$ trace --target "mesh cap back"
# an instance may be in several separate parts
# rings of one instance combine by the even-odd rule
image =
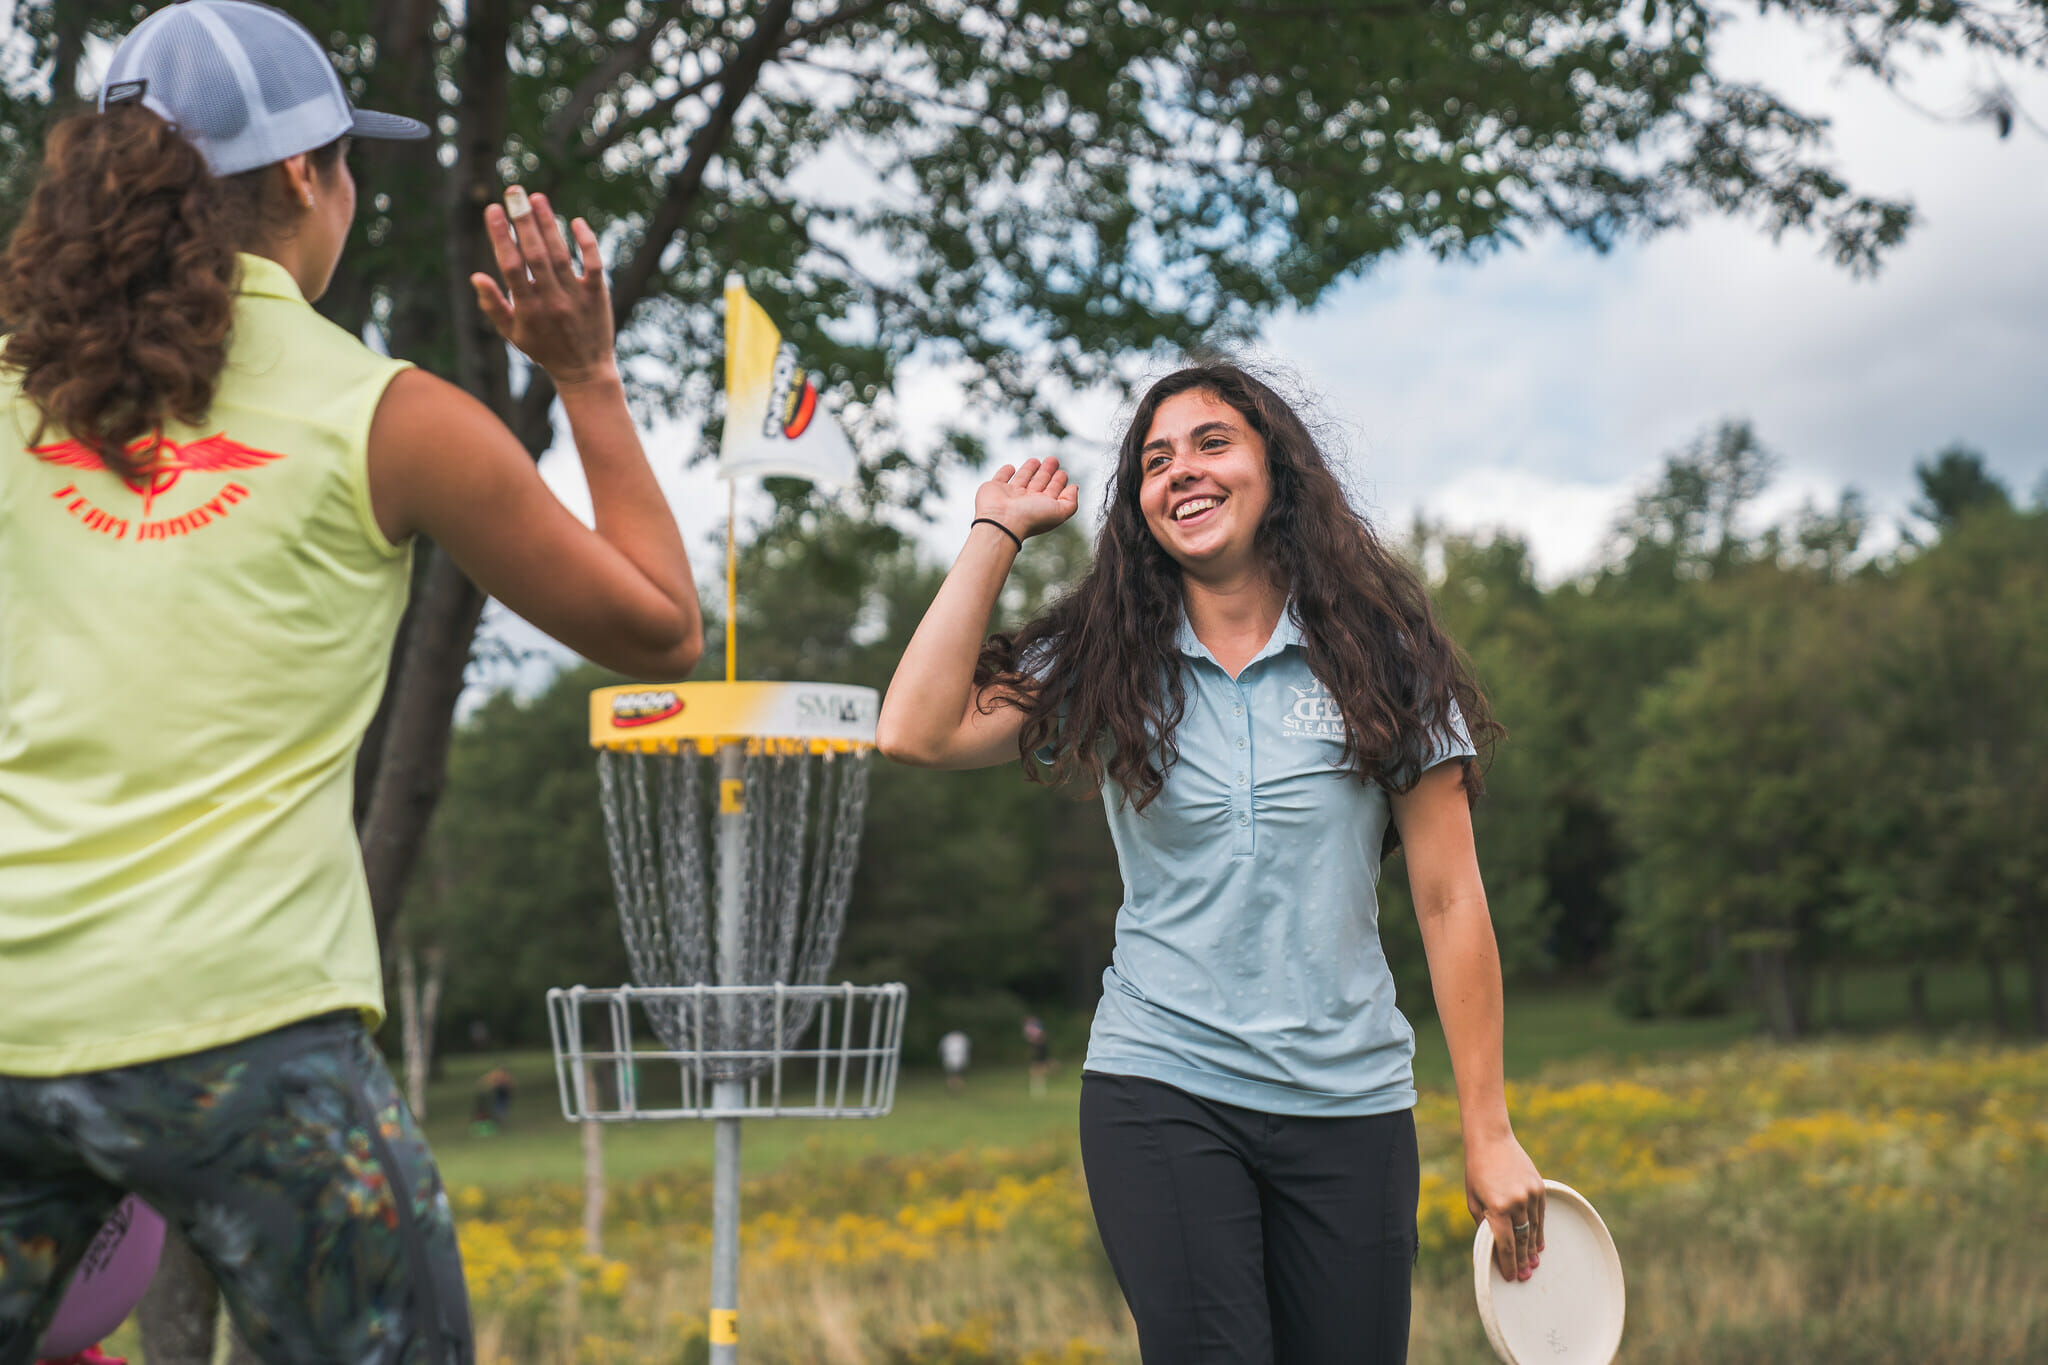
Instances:
[[[249,0],[181,0],[149,16],[128,34],[114,53],[100,95],[99,108],[134,99],[174,125],[202,154],[215,176],[226,177],[322,147],[342,136],[409,139],[426,137],[427,127],[414,119],[355,110],[326,54],[314,36],[288,14]]]

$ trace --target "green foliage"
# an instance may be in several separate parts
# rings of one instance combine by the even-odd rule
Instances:
[[[1645,745],[1631,773],[1623,820],[1636,856],[1629,867],[1628,969],[1621,982],[1625,1003],[1641,1010],[1678,1010],[1715,1002],[1740,966],[1775,1029],[1795,1034],[1808,1024],[1810,980],[1823,965],[1857,959],[1925,964],[1974,956],[1996,974],[2004,957],[2025,963],[2036,1030],[2048,1028],[2048,860],[2043,857],[2037,812],[2048,807],[2042,767],[2048,740],[2048,511],[2014,511],[2002,495],[1964,498],[1936,546],[1842,581],[1834,573],[1752,566],[1740,590],[1752,598],[1735,623],[1645,696],[1637,718]],[[1988,487],[1921,467],[1930,500],[1942,504],[1937,488]],[[1970,468],[1949,458],[1936,471]]]
[[[1710,1006],[1719,971],[1732,959],[1750,964],[1773,1028],[1796,1035],[1804,1021],[1800,982],[1786,973],[1826,955],[1821,937],[1843,894],[1840,879],[1855,856],[1841,817],[1848,775],[1837,766],[1866,752],[1850,742],[1856,713],[1842,706],[1835,682],[1847,660],[1836,617],[1807,600],[1800,584],[1775,573],[1752,577],[1753,606],[1740,623],[1704,648],[1697,661],[1645,695],[1640,715],[1647,743],[1629,778],[1622,826],[1639,854],[1627,873],[1631,914],[1626,937],[1655,1009]]]
[[[1915,464],[1915,474],[1923,493],[1912,512],[1944,531],[1953,528],[1965,515],[1981,510],[2010,508],[2012,499],[2004,486],[1986,468],[1982,454],[1959,442],[1946,447],[1931,460]]]
[[[1714,11],[1693,1],[1519,0],[1398,7],[1114,0],[714,0],[679,7],[643,0],[471,1],[460,6],[285,0],[327,43],[359,103],[411,111],[439,129],[435,143],[362,147],[363,214],[327,307],[344,325],[378,329],[394,349],[510,404],[474,350],[488,343],[447,308],[485,252],[470,220],[500,185],[517,180],[588,216],[605,241],[632,349],[662,364],[634,367],[644,404],[716,418],[720,280],[741,270],[868,441],[874,493],[914,501],[948,461],[974,458],[968,441],[892,455],[891,378],[912,352],[960,359],[977,398],[1045,423],[1045,381],[1120,382],[1124,356],[1240,337],[1275,307],[1307,305],[1386,254],[1414,245],[1445,256],[1483,252],[1553,228],[1602,246],[1710,211],[1817,234],[1845,265],[1868,270],[1908,227],[1907,205],[1860,196],[1823,163],[1823,126],[1766,89],[1722,75]],[[0,62],[0,199],[15,204],[51,116],[73,99],[85,38],[114,39],[151,7],[131,0],[18,0]],[[1974,50],[2026,58],[2031,39],[1974,1],[1886,12],[1770,0],[1854,34],[1856,58],[1887,74],[1889,53],[1948,34]]]
[[[609,883],[595,765],[588,743],[588,691],[619,680],[587,666],[563,671],[546,691],[524,703],[505,691],[486,700],[458,731],[449,763],[448,787],[406,904],[402,930],[419,946],[441,946],[447,956],[445,992],[439,1012],[443,1035],[461,1039],[473,1021],[482,1021],[496,1040],[532,1041],[546,1035],[542,1003],[548,988],[575,984],[612,985],[626,979],[626,959]]]
[[[1420,528],[1410,547],[1509,735],[1494,757],[1474,829],[1505,971],[1517,981],[1602,971],[1631,1016],[1716,1014],[1748,1002],[1771,1027],[1794,1034],[1814,1023],[1816,986],[1848,963],[2021,962],[2033,1011],[2048,999],[2048,855],[2035,827],[2048,790],[2048,512],[1991,502],[1960,514],[1933,547],[1853,567],[1862,514],[1854,494],[1775,529],[1748,526],[1763,476],[1753,437],[1733,425],[1679,453],[1619,527],[1609,565],[1578,582],[1540,589],[1521,541]],[[907,1046],[920,1057],[947,1028],[966,1028],[987,1059],[1014,1053],[1024,1012],[1046,1013],[1063,1048],[1075,1047],[1110,948],[1121,879],[1095,798],[1035,787],[1010,768],[939,774],[876,761],[850,920],[835,970],[851,979],[908,981],[915,999]],[[577,669],[526,704],[501,695],[480,708],[457,737],[446,805],[412,902],[411,933],[450,950],[446,1031],[483,1017],[505,1039],[536,1041],[547,986],[624,979],[585,730],[584,693],[604,679]],[[894,527],[790,501],[741,553],[741,676],[836,679],[882,688],[944,574]],[[999,624],[1028,616],[1086,565],[1087,545],[1073,527],[1029,545],[1002,600]],[[1405,1009],[1427,1014],[1433,1001],[1400,859],[1383,876],[1381,929]],[[699,676],[723,675],[721,624]]]

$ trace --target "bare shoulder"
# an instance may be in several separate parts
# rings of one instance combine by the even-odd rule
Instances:
[[[473,425],[491,429],[501,425],[487,407],[464,389],[417,367],[403,370],[387,386],[372,423],[370,436],[373,454],[381,444],[402,447],[434,444],[451,430]]]
[[[397,374],[386,389],[373,418],[368,441],[369,484],[373,509],[381,528],[394,543],[420,531],[433,531],[437,515],[452,505],[486,496],[500,483],[538,481],[523,448],[488,407],[460,387],[416,367]]]

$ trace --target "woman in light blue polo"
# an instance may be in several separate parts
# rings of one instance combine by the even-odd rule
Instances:
[[[899,665],[880,714],[880,748],[897,761],[968,769],[1022,757],[1035,777],[1100,785],[1126,888],[1084,1070],[1080,1138],[1096,1220],[1150,1365],[1238,1362],[1326,1365],[1405,1360],[1419,1173],[1413,1122],[1412,1043],[1378,939],[1375,889],[1383,850],[1401,841],[1459,1095],[1469,1209],[1493,1225],[1501,1274],[1528,1278],[1543,1246],[1543,1183],[1510,1129],[1502,1082],[1502,977],[1472,841],[1469,804],[1481,791],[1476,749],[1499,734],[1460,654],[1435,621],[1422,585],[1352,509],[1303,421],[1265,384],[1232,364],[1180,369],[1146,392],[1123,439],[1091,571],[1071,593],[1012,636],[982,636],[1021,543],[1071,517],[1078,494],[1055,460],[1002,468],[978,492],[969,539]]]

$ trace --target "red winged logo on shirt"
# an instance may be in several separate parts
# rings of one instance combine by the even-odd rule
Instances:
[[[250,448],[219,433],[184,445],[166,438],[145,435],[126,447],[126,453],[137,454],[155,443],[156,453],[135,472],[115,470],[127,486],[143,499],[143,516],[149,516],[155,498],[168,492],[185,472],[211,472],[254,468],[285,457],[281,454]],[[29,452],[50,463],[86,470],[109,470],[109,465],[92,449],[74,438],[50,445],[30,447]]]

